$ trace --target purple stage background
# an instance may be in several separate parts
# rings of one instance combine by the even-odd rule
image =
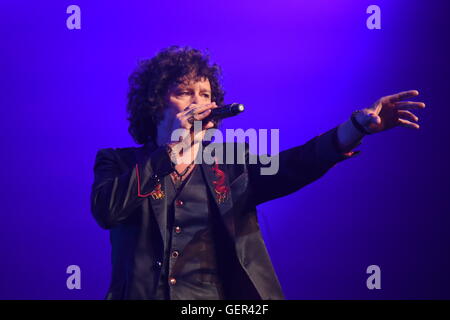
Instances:
[[[158,50],[173,44],[209,49],[212,59],[222,66],[226,101],[244,103],[247,109],[241,116],[225,121],[224,128],[280,128],[280,150],[301,144],[348,119],[354,109],[366,107],[382,96],[416,88],[428,108],[415,113],[420,117],[421,130],[399,128],[363,139],[361,156],[340,163],[319,180],[294,194],[262,205],[258,208],[261,227],[271,257],[287,299],[450,299],[450,166],[449,140],[450,102],[449,1],[387,0],[359,1],[328,0],[226,1],[83,1],[75,2],[3,1],[0,6],[0,34],[2,153],[1,171],[0,299],[102,299],[108,288],[111,268],[109,234],[97,225],[91,215],[89,200],[95,154],[98,148],[136,146],[128,134],[125,108],[128,76],[140,58],[152,57]],[[66,286],[66,267],[77,264],[81,269],[81,290],[69,290]],[[66,9],[71,3],[81,7],[81,30],[68,30]],[[368,30],[366,8],[373,4],[380,6],[382,30]],[[368,290],[366,268],[373,264],[381,267],[381,290]]]

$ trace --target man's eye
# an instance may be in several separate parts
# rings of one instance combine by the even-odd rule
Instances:
[[[208,94],[204,94],[204,97],[209,98],[210,98],[210,95]]]
[[[190,93],[186,91],[181,91],[183,92],[179,92],[179,95],[187,95]]]

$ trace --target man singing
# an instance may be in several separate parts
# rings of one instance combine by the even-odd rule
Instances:
[[[217,127],[217,121],[203,121],[213,109],[224,104],[224,94],[219,79],[219,66],[210,64],[208,56],[197,50],[185,47],[173,46],[159,52],[154,58],[142,61],[130,77],[130,87],[127,106],[130,133],[140,147],[102,149],[97,152],[94,168],[95,177],[91,194],[91,208],[93,216],[102,228],[109,229],[112,248],[112,278],[105,299],[284,299],[283,293],[273,268],[258,225],[256,205],[287,195],[318,179],[337,163],[356,155],[360,151],[351,151],[361,143],[363,136],[401,126],[418,129],[418,118],[409,110],[426,107],[424,103],[404,100],[419,95],[415,89],[383,97],[367,108],[353,112],[349,120],[301,145],[278,153],[279,169],[274,175],[261,174],[262,163],[249,163],[248,143],[242,153],[236,152],[236,157],[242,157],[245,162],[207,164],[194,161],[203,150],[203,139],[208,129]],[[187,134],[174,142],[171,135],[176,129],[184,129]],[[201,121],[201,132],[193,134],[194,121]]]

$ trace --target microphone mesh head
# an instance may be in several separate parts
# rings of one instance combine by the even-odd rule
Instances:
[[[244,107],[243,104],[235,103],[234,102],[231,106],[231,109],[234,114],[237,114],[243,111],[244,111]]]

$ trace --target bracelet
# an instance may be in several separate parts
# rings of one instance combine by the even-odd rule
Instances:
[[[363,112],[361,110],[357,110],[353,112],[350,119],[351,119],[352,123],[356,129],[362,133],[362,134],[367,135],[372,134],[372,132],[367,131],[356,119],[356,115]]]

